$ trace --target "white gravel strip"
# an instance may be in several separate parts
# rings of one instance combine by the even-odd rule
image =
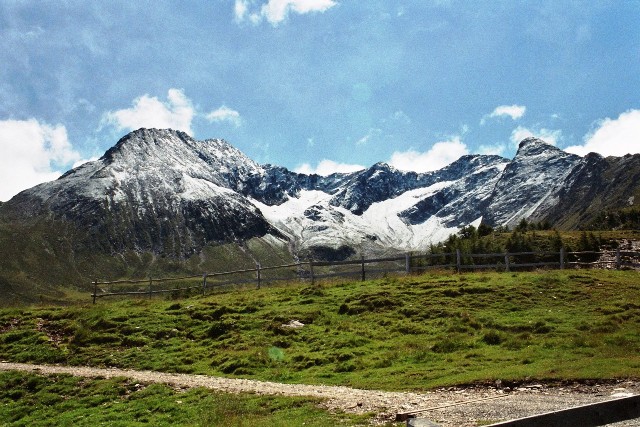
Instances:
[[[378,414],[371,423],[376,424],[394,420],[397,413],[429,408],[419,415],[445,427],[469,427],[484,423],[512,419],[611,399],[620,396],[640,393],[640,383],[632,381],[593,386],[577,385],[562,387],[549,387],[535,384],[513,390],[490,387],[450,388],[421,393],[376,391],[335,386],[291,384],[198,375],[129,370],[113,368],[78,367],[72,366],[40,365],[0,362],[0,370],[32,372],[45,375],[54,374],[67,374],[84,377],[100,377],[104,378],[123,377],[142,383],[162,383],[181,388],[202,387],[222,392],[235,393],[254,393],[262,395],[307,396],[324,399],[323,407],[333,411],[340,410],[345,412]],[[640,426],[640,420],[618,423],[614,426]]]

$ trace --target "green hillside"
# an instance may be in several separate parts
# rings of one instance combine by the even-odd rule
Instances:
[[[506,383],[530,379],[543,381],[639,377],[640,360],[640,283],[637,272],[631,271],[568,271],[468,274],[434,274],[358,282],[341,281],[314,287],[298,284],[254,290],[232,291],[182,300],[140,299],[61,307],[38,306],[0,309],[0,359],[7,361],[102,366],[241,377],[285,382],[336,384],[387,390],[425,389],[454,384],[482,383],[499,379]],[[305,325],[297,329],[288,326],[294,319]]]
[[[77,292],[89,292],[91,282],[97,278],[107,280],[172,276],[208,272],[227,271],[232,265],[234,269],[253,268],[257,259],[267,265],[278,265],[293,261],[285,243],[269,239],[255,238],[242,243],[233,243],[205,246],[202,251],[187,258],[166,257],[149,252],[132,250],[121,253],[104,253],[98,248],[88,246],[86,237],[83,231],[69,223],[64,221],[36,218],[29,221],[0,221],[0,306],[8,306],[35,303],[67,304],[77,300]]]

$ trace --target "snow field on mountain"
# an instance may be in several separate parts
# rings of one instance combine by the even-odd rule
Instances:
[[[400,218],[399,214],[423,199],[446,187],[450,186],[453,182],[440,182],[428,187],[408,191],[394,198],[374,203],[360,216],[354,214],[345,208],[328,205],[332,195],[316,190],[303,190],[298,197],[291,197],[284,204],[269,206],[252,199],[252,203],[260,210],[267,220],[287,236],[300,236],[303,247],[317,245],[337,247],[345,243],[362,242],[374,235],[381,245],[400,250],[408,250],[424,247],[431,243],[439,241],[458,230],[458,227],[445,227],[438,218],[433,217],[421,224],[412,225]],[[320,211],[320,218],[316,220],[308,218],[304,212],[313,207]]]

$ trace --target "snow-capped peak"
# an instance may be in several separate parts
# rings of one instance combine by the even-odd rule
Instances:
[[[122,138],[97,161],[87,163],[67,173],[56,181],[35,187],[22,193],[6,206],[19,205],[27,216],[50,211],[54,217],[61,217],[81,225],[100,246],[114,252],[131,249],[183,255],[194,253],[208,244],[242,240],[267,234],[287,239],[294,251],[313,248],[366,247],[371,251],[400,250],[422,250],[468,224],[478,224],[479,218],[491,225],[511,225],[523,218],[541,219],[557,204],[568,177],[578,164],[589,168],[589,160],[565,152],[536,138],[523,139],[514,160],[508,160],[498,156],[466,155],[440,170],[424,173],[400,171],[385,163],[377,163],[367,169],[351,173],[325,176],[299,174],[282,167],[258,164],[222,139],[195,140],[184,132],[167,129],[139,129]],[[596,163],[602,168],[607,166],[601,161]]]

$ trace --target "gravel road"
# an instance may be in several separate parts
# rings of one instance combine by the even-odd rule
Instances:
[[[560,386],[549,386],[542,384],[531,384],[514,387],[476,387],[440,389],[422,393],[392,392],[358,389],[336,386],[288,384],[241,379],[224,378],[201,375],[182,374],[103,368],[24,364],[0,362],[0,370],[13,370],[31,372],[45,375],[52,374],[66,374],[85,377],[126,377],[141,383],[163,383],[182,388],[203,387],[223,392],[237,393],[246,392],[267,395],[308,396],[323,398],[323,408],[356,413],[378,413],[371,423],[375,425],[394,420],[397,413],[425,409],[420,415],[444,427],[468,427],[531,415],[640,393],[640,383],[635,381],[621,381],[595,385],[575,384]],[[612,424],[612,426],[640,426],[640,418],[628,422]]]

